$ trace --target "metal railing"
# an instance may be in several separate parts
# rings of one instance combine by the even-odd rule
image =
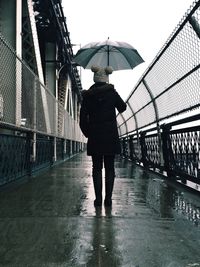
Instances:
[[[122,156],[138,163],[147,168],[157,171],[177,180],[181,180],[182,182],[187,183],[187,180],[200,185],[200,127],[199,123],[200,119],[200,115],[196,115],[189,118],[182,119],[171,123],[161,125],[161,138],[157,135],[156,128],[140,132],[139,135],[135,134],[124,137],[121,139],[122,151]],[[197,126],[187,125],[196,122]],[[161,150],[160,147],[160,142],[161,144]]]
[[[200,1],[195,1],[183,18],[177,27],[134,88],[127,100],[127,109],[124,113],[117,116],[122,145],[122,155],[148,168],[157,169],[161,172],[165,172],[170,177],[174,177],[184,182],[191,181],[200,185],[200,114],[200,96],[199,92],[200,84]]]
[[[56,99],[54,95],[40,82],[38,78],[26,64],[15,53],[0,33],[0,57],[2,63],[0,67],[0,123],[1,127],[15,126],[18,127],[43,134],[47,134],[61,138],[82,142],[84,138],[81,132],[77,121],[73,119],[60,103]],[[62,116],[63,121],[61,128],[59,124],[59,131],[58,128],[58,111]]]
[[[25,176],[31,175],[37,171],[51,166],[66,159],[83,150],[85,139],[81,131],[77,120],[73,119],[69,114],[45,85],[41,83],[39,79],[23,60],[17,56],[15,52],[0,33],[0,57],[1,61],[0,70],[0,163],[0,186],[9,183]]]
[[[35,140],[34,140],[31,132],[21,131],[23,130],[17,131],[14,127],[14,130],[11,134],[10,130],[8,133],[0,134],[0,186],[4,185],[17,180],[23,177],[28,177],[37,172],[43,169],[48,168],[69,158],[83,150],[83,145],[82,143],[64,139],[60,138],[55,138],[51,136],[37,134]],[[33,153],[34,143],[36,146],[36,154],[33,160]]]

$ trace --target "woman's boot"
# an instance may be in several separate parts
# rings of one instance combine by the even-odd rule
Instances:
[[[93,180],[94,188],[96,199],[94,201],[94,206],[101,206],[102,204],[102,173],[101,171],[95,172],[93,172]]]
[[[114,182],[115,175],[112,173],[108,175],[107,174],[105,181],[105,196],[104,205],[108,207],[108,206],[112,206],[112,194],[113,190]]]

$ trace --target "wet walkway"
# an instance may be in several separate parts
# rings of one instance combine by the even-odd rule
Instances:
[[[200,197],[187,192],[170,185],[160,178],[126,161],[122,162],[116,161],[117,176],[115,183],[112,209],[106,208],[95,210],[93,204],[94,196],[91,175],[91,160],[83,153],[48,171],[23,184],[9,188],[0,191],[0,266],[21,267],[41,267],[45,266],[66,267],[120,267],[185,267],[200,266]]]

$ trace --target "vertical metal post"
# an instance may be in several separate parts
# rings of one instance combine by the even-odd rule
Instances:
[[[32,119],[33,123],[33,132],[27,133],[28,150],[29,150],[28,152],[30,156],[29,157],[29,169],[28,171],[30,176],[32,173],[32,168],[33,162],[37,161],[36,160],[36,156],[37,150],[36,152],[37,141],[36,126],[37,128],[36,122],[37,124],[37,120],[36,115],[37,117],[36,110],[37,106],[36,105],[37,85],[37,81],[35,77],[33,79],[33,115]]]
[[[37,123],[37,105],[36,101],[37,93],[37,81],[36,77],[34,77],[33,84],[33,128],[34,132],[32,133],[31,148],[32,146],[31,160],[30,158],[31,162],[31,163],[36,161],[36,147],[37,137],[36,133]]]
[[[53,162],[56,162],[57,160],[57,139],[55,136],[53,139]]]
[[[31,132],[27,132],[26,134],[26,138],[27,146],[26,145],[27,155],[28,155],[27,158],[27,173],[30,177],[32,173],[32,144],[33,134]]]
[[[31,158],[33,163],[34,162],[36,161],[36,150],[37,136],[35,132],[33,133],[32,144],[32,156]]]
[[[22,0],[17,0],[16,3],[16,52],[19,57],[16,57],[16,106],[15,117],[16,125],[19,126],[21,125],[21,111],[22,105],[21,101],[22,95],[22,64],[20,60],[18,59],[22,57],[22,38],[21,34],[22,30]]]
[[[129,157],[132,161],[133,159],[133,136],[131,136],[133,135],[129,136],[129,150],[130,154],[129,152]]]
[[[173,154],[171,147],[171,143],[169,134],[170,132],[171,127],[168,125],[164,125],[166,124],[162,125],[162,135],[161,133],[162,138],[163,154],[164,164],[164,168],[167,173],[167,176],[170,177],[172,173],[172,171],[170,167],[171,164],[173,164],[172,160]]]
[[[122,141],[122,155],[125,159],[126,155],[126,138],[123,138]]]
[[[162,143],[160,127],[159,122],[159,116],[157,104],[154,97],[152,92],[145,80],[146,79],[143,79],[143,83],[149,94],[152,101],[153,106],[155,111],[156,122],[157,126],[158,140],[159,151],[160,157],[160,164],[162,168],[164,163],[163,158]]]
[[[138,147],[140,143],[138,128],[138,123],[136,115],[132,107],[129,102],[127,103],[132,112],[135,122],[136,126],[137,141]]]
[[[63,144],[63,158],[65,158],[66,152],[66,139],[64,139]]]
[[[72,151],[72,155],[74,155],[74,141],[72,139],[71,143],[72,147],[71,145]]]
[[[69,155],[71,158],[72,152],[72,140],[69,140]]]
[[[78,154],[80,151],[80,142],[77,142],[78,148]]]
[[[143,166],[146,167],[148,166],[147,157],[147,153],[146,153],[147,151],[145,141],[146,132],[144,131],[143,133],[141,130],[140,135],[140,139],[141,153]]]
[[[164,168],[168,173],[169,168],[169,164],[168,149],[167,134],[168,136],[168,128],[164,125],[162,125],[162,131],[161,135],[162,139],[163,151],[164,167]]]

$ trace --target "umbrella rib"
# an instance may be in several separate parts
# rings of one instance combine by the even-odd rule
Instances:
[[[92,57],[102,49],[102,46],[99,46],[98,50],[96,46],[94,49],[92,47],[91,49],[95,50],[89,55],[88,56],[86,60],[85,59],[86,64],[85,64],[86,66],[89,62],[91,58]],[[85,50],[87,50],[86,48]]]
[[[143,60],[138,53],[137,50],[133,49],[130,49],[135,53],[135,57],[139,58],[138,59],[136,64],[135,62],[134,65],[129,59],[127,55],[123,53],[123,55],[124,57],[131,66],[132,67],[136,66],[137,64],[138,66],[138,62],[145,62]],[[123,52],[119,49],[126,49],[128,48],[118,47],[117,50],[122,53]],[[128,50],[130,50],[129,48]],[[140,61],[141,60],[143,61]]]
[[[126,55],[120,51],[120,48],[122,47],[117,47],[119,48],[116,48],[119,52],[123,54],[123,55],[126,60],[131,66],[132,68],[132,65],[129,61]]]

